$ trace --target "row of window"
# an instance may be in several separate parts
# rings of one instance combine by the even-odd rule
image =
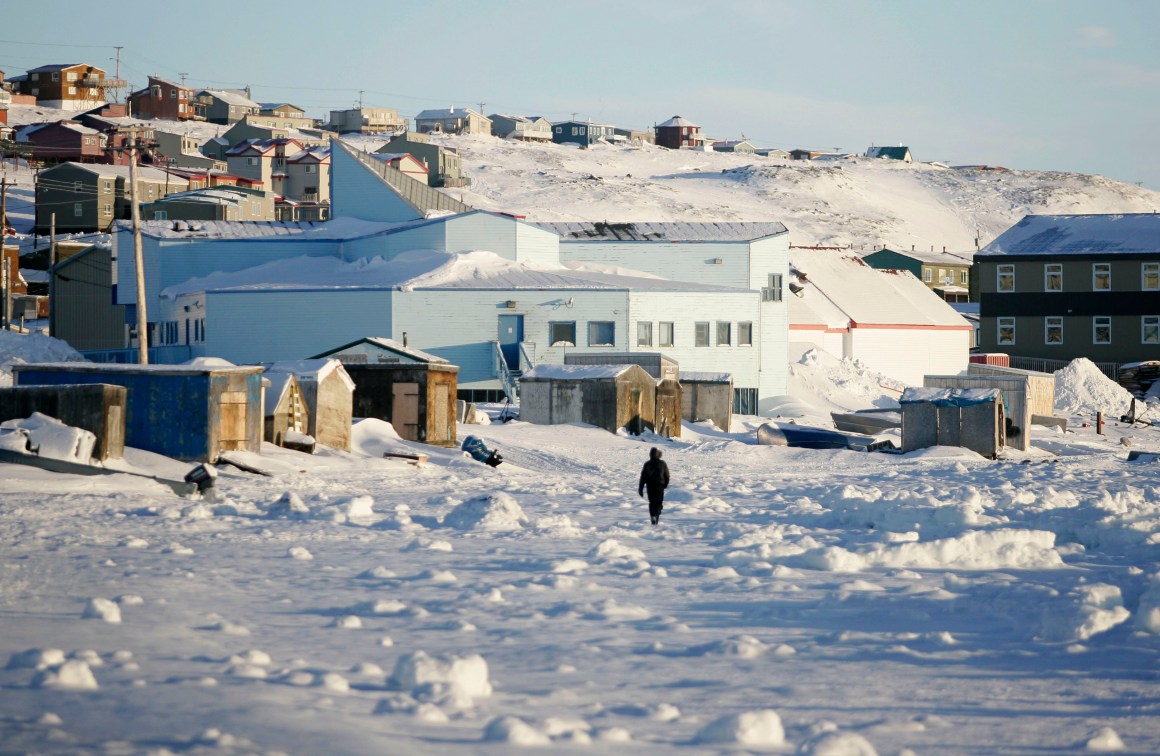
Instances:
[[[204,318],[195,320],[169,321],[160,322],[156,326],[157,343],[161,345],[172,345],[184,343],[189,344],[204,342],[206,334]],[[182,323],[184,323],[185,332],[183,342],[181,330]]]
[[[1060,345],[1064,343],[1064,317],[1044,317],[1044,343],[1050,345]],[[1110,317],[1098,316],[1092,318],[1092,344],[1108,345],[1112,344],[1112,326]],[[1141,344],[1160,344],[1160,316],[1141,316]],[[997,344],[1002,345],[1016,345],[1016,323],[1014,317],[1002,317],[997,319]]]
[[[938,271],[938,281],[945,285],[951,285],[955,283],[954,278],[955,271],[952,269],[944,269],[940,268]],[[931,283],[934,277],[933,268],[927,267],[923,267],[923,280],[927,283]],[[969,272],[966,270],[959,270],[959,284],[966,286],[969,282]]]
[[[715,346],[753,346],[753,322],[739,322],[735,324],[729,321],[699,321],[694,324],[694,347],[708,347],[715,332]],[[676,347],[675,326],[674,322],[658,322],[638,321],[637,326],[636,347]],[[615,323],[611,321],[588,321],[587,345],[591,347],[615,346]],[[577,345],[577,321],[551,321],[549,325],[549,345]]]
[[[1063,292],[1063,265],[1059,263],[1049,263],[1044,265],[1044,277],[1043,284],[1045,292]],[[1112,286],[1111,263],[1092,263],[1092,291],[1110,291]],[[1160,262],[1143,262],[1141,266],[1141,289],[1147,291],[1160,291]],[[1010,264],[997,265],[997,291],[1002,292],[1015,292],[1015,266]]]

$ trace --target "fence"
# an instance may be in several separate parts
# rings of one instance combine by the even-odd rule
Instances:
[[[1010,367],[1025,370],[1031,370],[1049,373],[1053,373],[1068,366],[1071,361],[1042,358],[1022,357],[1010,355]],[[1108,378],[1118,381],[1120,367],[1118,363],[1100,362],[1093,362]]]

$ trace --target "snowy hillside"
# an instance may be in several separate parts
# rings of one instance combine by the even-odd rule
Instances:
[[[539,145],[479,136],[443,137],[442,141],[461,152],[464,173],[472,178],[472,187],[448,191],[474,207],[524,215],[534,221],[586,220],[649,221],[704,220],[781,221],[789,228],[793,245],[853,245],[855,249],[883,245],[899,248],[973,250],[977,235],[982,246],[1028,213],[1151,212],[1160,208],[1160,193],[1096,176],[1058,172],[957,170],[941,166],[856,157],[833,161],[795,161],[751,155],[668,150],[651,146],[633,147],[595,146],[587,151],[560,145]],[[352,144],[372,151],[384,142],[381,138],[343,137]]]

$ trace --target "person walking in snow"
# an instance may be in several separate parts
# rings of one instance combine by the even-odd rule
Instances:
[[[650,459],[644,464],[641,474],[637,494],[643,498],[646,487],[648,492],[649,509],[652,524],[657,526],[663,507],[663,497],[670,480],[669,470],[666,463],[661,459],[663,453],[658,449],[654,447],[650,450]]]

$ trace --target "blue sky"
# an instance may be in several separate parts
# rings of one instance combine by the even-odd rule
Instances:
[[[230,3],[211,0],[181,6],[126,0],[97,13],[88,2],[28,1],[7,3],[0,33],[0,69],[11,75],[45,63],[89,62],[112,70],[113,45],[122,45],[122,77],[140,85],[151,72],[198,86],[252,85],[255,100],[294,102],[316,116],[359,101],[410,116],[427,107],[484,106],[485,111],[536,114],[556,120],[577,116],[642,129],[680,113],[715,138],[749,138],[760,146],[834,148],[861,152],[872,144],[909,144],[916,159],[1096,173],[1160,190],[1160,50],[1154,35],[1160,24],[1160,3],[1153,0],[1057,0],[842,2],[831,0],[719,0],[715,3],[645,0],[528,3],[503,0]],[[76,13],[84,22],[60,22]]]

